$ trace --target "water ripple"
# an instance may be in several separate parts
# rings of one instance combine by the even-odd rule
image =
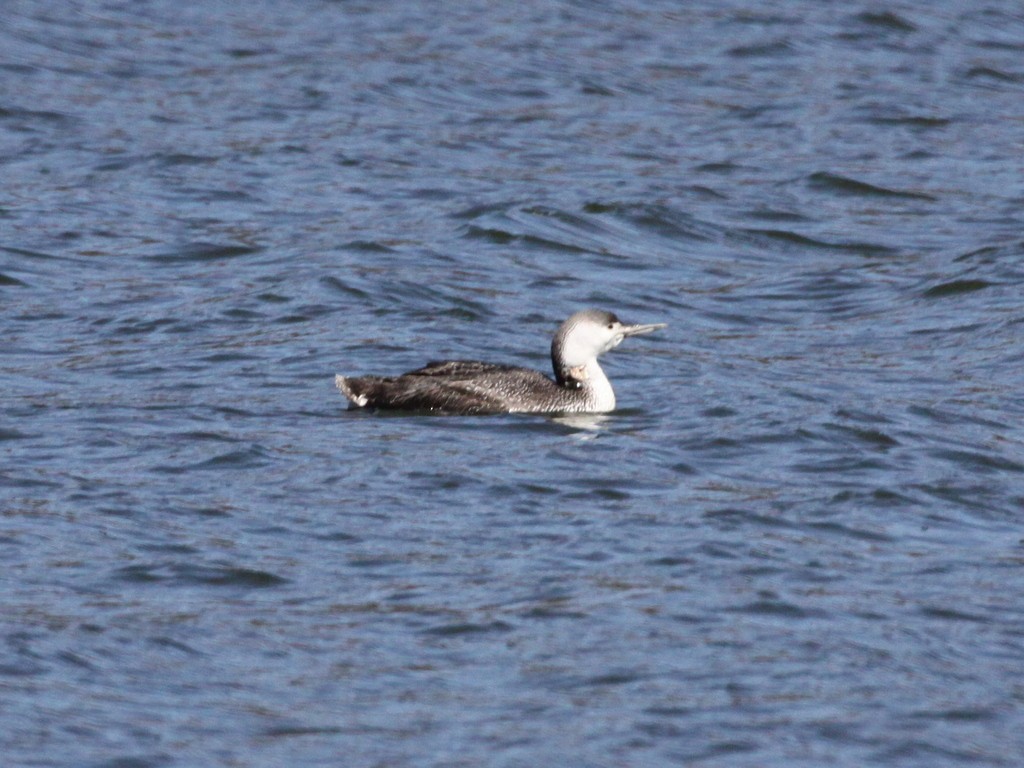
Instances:
[[[265,571],[231,566],[206,566],[190,563],[162,563],[156,564],[126,566],[118,569],[116,578],[126,582],[140,584],[159,584],[182,587],[235,587],[247,589],[254,588],[272,588],[285,584],[287,580],[277,575]]]

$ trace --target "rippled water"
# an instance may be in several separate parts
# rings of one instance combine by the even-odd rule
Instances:
[[[0,14],[0,478],[0,745],[5,765],[30,766],[1018,766],[1024,750],[1024,546],[1024,398],[1024,16],[1018,3],[530,3],[152,2],[5,3]],[[333,373],[398,372],[444,356],[546,367],[550,333],[574,309],[604,307],[633,322],[669,322],[666,332],[628,342],[606,358],[621,410],[604,419],[383,417],[345,410]]]

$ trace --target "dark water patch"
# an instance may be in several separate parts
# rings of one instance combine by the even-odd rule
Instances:
[[[382,314],[400,310],[405,313],[405,321],[415,327],[424,322],[435,323],[441,318],[451,318],[464,322],[474,322],[493,315],[493,310],[487,301],[470,298],[466,291],[460,290],[457,286],[419,280],[409,277],[389,282],[387,293],[374,293],[375,312]],[[379,350],[389,349],[385,342],[377,341],[374,347]],[[329,309],[335,313],[345,308],[334,304]],[[401,352],[405,347],[393,347]]]
[[[106,759],[96,762],[86,764],[86,768],[164,768],[172,765],[176,762],[176,758],[162,754],[134,756],[123,756]]]
[[[616,686],[627,685],[647,679],[649,675],[629,670],[624,670],[604,673],[587,677],[578,681],[577,687],[612,687]]]
[[[42,663],[41,658],[24,647],[16,649],[17,658],[4,662],[0,662],[0,677],[18,678],[25,677],[35,677],[47,675],[51,670],[50,666]],[[20,640],[13,638],[7,638],[7,645],[12,646],[20,645]]]
[[[775,130],[788,130],[793,128],[792,124],[787,121],[774,118],[785,111],[786,105],[773,102],[763,102],[753,105],[745,103],[727,106],[728,113],[736,120],[749,123],[762,130],[770,129]]]
[[[932,116],[918,115],[893,116],[886,114],[879,114],[869,117],[867,122],[877,125],[903,126],[925,130],[932,129],[944,128],[954,123],[953,119]]]
[[[640,203],[608,202],[593,201],[585,203],[582,210],[588,214],[601,215],[612,215],[634,224],[643,229],[672,237],[692,235],[696,229],[693,217],[663,205]]]
[[[389,603],[385,604],[377,601],[353,603],[334,603],[329,606],[328,611],[331,615],[365,614],[370,615],[403,615],[429,617],[452,616],[457,614],[457,612],[437,606],[403,602],[399,600],[393,600],[389,597]]]
[[[275,317],[271,322],[275,324],[293,324],[303,322],[309,322],[320,318],[327,317],[343,309],[336,304],[307,304],[294,308],[293,312]]]
[[[591,253],[586,248],[533,235],[516,234],[498,228],[470,225],[464,229],[464,236],[471,239],[477,239],[500,245],[516,244],[549,251],[578,254]]]
[[[134,504],[126,504],[114,506],[105,504],[95,507],[98,513],[105,516],[129,519],[137,516],[137,510]],[[75,500],[81,500],[89,497],[85,494],[72,494],[68,497]]]
[[[852,252],[874,257],[897,254],[896,249],[878,243],[856,242],[831,242],[815,239],[790,230],[750,228],[739,230],[743,236],[750,239],[754,242],[770,248],[774,243],[805,248],[845,252]]]
[[[251,321],[263,320],[267,316],[264,312],[238,307],[234,307],[225,310],[221,313],[221,317],[228,319],[230,321],[244,321],[246,325]]]
[[[722,174],[731,174],[745,170],[745,166],[731,162],[712,162],[699,164],[692,169],[696,172]]]
[[[706,418],[729,418],[737,416],[738,413],[735,409],[728,406],[714,406],[701,411],[701,415]]]
[[[117,370],[117,374],[126,378],[139,378],[150,379],[154,377],[168,374],[170,370],[168,367],[161,365],[128,365],[118,366]],[[149,405],[141,407],[151,410],[158,410],[165,409],[170,406],[162,405]],[[173,333],[187,333],[180,323],[169,331]],[[195,371],[198,366],[182,366],[182,370],[190,369]],[[182,389],[189,389],[187,386]]]
[[[160,576],[154,573],[154,568],[150,566],[128,566],[118,570],[118,578],[126,581],[142,583],[157,582],[162,580]]]
[[[361,159],[342,152],[339,152],[334,155],[334,162],[341,167],[346,167],[350,168],[360,166],[365,162]]]
[[[8,488],[59,488],[63,486],[62,482],[55,480],[44,479],[37,477],[16,476],[6,472],[0,474],[0,479],[3,479],[4,486]],[[29,511],[28,507],[19,507],[15,505],[9,506],[1,513],[7,515],[36,514],[33,512]]]
[[[838,424],[824,424],[825,429],[853,438],[858,442],[883,451],[890,449],[901,444],[896,439],[877,429],[867,429],[850,427]]]
[[[247,59],[262,56],[271,55],[278,52],[274,48],[269,46],[256,48],[249,47],[229,48],[225,52],[229,57],[237,59]]]
[[[59,320],[63,320],[69,317],[66,313],[54,311],[47,311],[45,312],[35,312],[22,314],[15,316],[17,320],[29,322]],[[105,321],[110,322],[109,319]]]
[[[624,501],[631,498],[632,494],[627,491],[615,488],[600,487],[591,490],[568,493],[565,494],[565,498],[575,500],[589,500],[587,499],[610,501]]]
[[[926,298],[941,298],[963,294],[976,292],[995,285],[987,280],[973,279],[960,279],[939,284],[924,291],[922,295]]]
[[[964,74],[964,78],[968,80],[1006,84],[1017,84],[1024,81],[1024,73],[1009,72],[989,66],[975,66],[967,70]]]
[[[273,292],[265,292],[257,295],[256,298],[261,301],[273,304],[279,304],[291,302],[293,298]]]
[[[970,470],[974,472],[1008,472],[1017,473],[1024,472],[1024,464],[1012,459],[992,454],[975,451],[951,449],[933,449],[928,452],[934,457],[951,463],[961,468]]]
[[[889,416],[879,413],[845,407],[836,409],[835,416],[838,418],[870,424],[892,424],[893,420]]]
[[[394,253],[394,249],[376,241],[362,240],[355,240],[342,244],[341,249],[358,253],[373,254],[389,254]]]
[[[758,219],[769,222],[778,223],[806,223],[811,221],[808,217],[796,212],[779,210],[771,208],[760,208],[745,212],[746,218]]]
[[[912,713],[909,717],[926,720],[961,722],[986,722],[996,720],[1000,715],[1000,710],[996,708],[964,707],[951,709],[925,710]]]
[[[817,439],[816,435],[812,432],[801,427],[790,432],[762,432],[746,436],[744,442],[749,445],[771,445],[802,444]]]
[[[878,186],[840,175],[826,172],[817,172],[808,176],[808,185],[815,190],[831,192],[836,194],[868,197],[897,198],[934,201],[938,198],[924,193],[890,189]]]
[[[1024,241],[1013,241],[1004,244],[985,246],[978,248],[972,249],[956,257],[953,261],[958,262],[976,261],[982,264],[988,265],[1009,262],[1012,266],[1016,264],[1024,253]]]
[[[567,484],[592,491],[600,495],[604,498],[626,498],[633,492],[642,491],[647,484],[643,478],[617,476],[611,471],[603,476],[578,478],[571,481],[567,480]]]
[[[902,16],[892,11],[865,11],[858,14],[854,17],[857,22],[869,26],[887,30],[902,32],[913,32],[917,30],[916,26]]]
[[[991,623],[991,619],[981,615],[955,609],[945,607],[931,606],[923,606],[920,609],[920,614],[930,619],[935,619],[945,621],[979,623],[987,624]]]
[[[81,123],[81,118],[75,115],[61,112],[46,110],[36,110],[13,107],[0,107],[0,121],[8,121],[14,124],[13,131],[31,131],[39,124],[64,128],[75,127]]]
[[[574,610],[566,606],[564,599],[559,601],[552,601],[542,605],[535,606],[519,614],[520,618],[527,619],[550,620],[559,619],[579,620],[588,618],[589,614],[580,610]]]
[[[154,155],[152,159],[160,166],[166,167],[197,166],[213,165],[219,161],[218,157],[211,155],[198,155],[186,153],[173,152],[171,153],[162,153]]]
[[[805,525],[819,532],[837,535],[841,537],[870,542],[892,542],[896,540],[894,536],[877,531],[864,528],[857,528],[847,524],[828,521],[824,522],[810,522]]]
[[[870,496],[871,500],[882,506],[900,506],[905,505],[911,502],[910,498],[893,490],[884,488],[879,488],[872,490]]]
[[[1013,40],[976,40],[975,45],[984,50],[1011,51],[1016,53],[1018,51],[1024,51],[1024,42]]]
[[[728,195],[724,193],[706,186],[700,185],[689,185],[686,190],[706,199],[712,199],[724,201],[729,199]]]
[[[995,429],[1000,431],[1006,428],[1006,424],[983,417],[979,412],[963,412],[939,407],[911,405],[907,410],[909,414],[922,417],[937,425],[952,425],[971,424]]]
[[[206,363],[214,364],[238,362],[249,362],[262,359],[256,355],[238,352],[222,352],[200,357],[199,360]]]
[[[592,95],[602,97],[613,97],[619,95],[619,91],[609,86],[597,83],[594,79],[588,77],[581,80],[579,86],[580,92],[586,95]]]
[[[426,187],[411,190],[406,193],[409,198],[419,200],[440,202],[457,199],[461,196],[455,191],[438,187]]]
[[[14,440],[26,439],[32,436],[30,435],[21,431],[21,430],[3,427],[0,427],[0,442]]]
[[[132,336],[149,334],[162,329],[175,328],[180,328],[180,322],[179,318],[172,318],[165,317],[144,320],[133,318],[127,319],[118,324],[114,332],[120,335]]]
[[[989,744],[974,740],[945,742],[949,745],[944,747],[943,742],[936,743],[935,739],[900,737],[892,740],[891,744],[872,753],[869,758],[872,764],[881,765],[957,765],[972,766],[985,765],[1002,767],[1014,765],[1002,758],[1004,751],[1000,748],[1001,744]]]
[[[115,570],[115,579],[136,584],[161,584],[184,587],[195,586],[251,588],[261,589],[277,587],[289,582],[285,578],[266,571],[232,566],[207,566],[189,563],[161,563],[153,564],[126,566]]]
[[[0,251],[34,260],[49,262],[47,261],[65,262],[71,264],[78,264],[87,263],[84,259],[74,258],[58,254],[11,246],[4,245],[0,245]]]
[[[0,286],[9,286],[28,287],[28,285],[21,280],[0,272]]]
[[[580,278],[569,275],[547,275],[531,281],[526,286],[532,289],[542,291],[547,289],[562,288],[573,285],[577,285],[581,283]]]
[[[725,524],[726,528],[734,528],[751,525],[767,528],[792,528],[794,524],[782,516],[759,514],[748,510],[731,508],[706,511],[703,515],[704,518]]]
[[[187,656],[196,657],[205,655],[197,649],[177,639],[166,636],[156,636],[148,639],[148,641],[152,646],[160,648],[165,648],[177,651]]]
[[[847,489],[839,491],[832,496],[829,501],[831,504],[844,505],[862,505],[877,506],[889,508],[896,508],[906,506],[914,502],[910,497],[892,490],[884,488],[877,488],[873,490],[859,490]]]
[[[800,473],[815,474],[850,473],[860,476],[866,475],[878,470],[884,470],[888,468],[888,464],[881,459],[867,458],[857,456],[843,455],[798,462],[793,463],[790,467],[791,471]]]
[[[173,251],[146,257],[147,261],[163,264],[187,264],[194,263],[198,264],[233,259],[261,252],[263,248],[234,244],[222,244],[206,242],[193,242],[177,248]]]
[[[92,168],[93,171],[98,173],[115,172],[127,169],[141,162],[142,158],[130,156],[123,156],[115,159],[109,159],[96,164]]]
[[[794,51],[792,44],[787,39],[783,39],[733,47],[727,50],[727,54],[736,58],[761,58],[765,57],[774,58],[793,55]]]
[[[786,619],[794,619],[801,620],[827,617],[829,613],[816,609],[806,609],[792,603],[776,598],[765,598],[734,607],[724,608],[727,612],[749,614],[759,616],[771,616]]]
[[[191,430],[182,432],[174,433],[171,438],[177,440],[181,440],[187,442],[221,442],[235,444],[243,441],[240,438],[220,432],[213,432],[201,430]]]
[[[912,488],[940,501],[947,503],[945,508],[931,505],[936,511],[929,517],[948,525],[950,515],[959,510],[966,510],[980,520],[996,520],[1012,518],[1018,513],[1019,509],[1006,509],[993,501],[998,498],[991,487],[974,484],[957,485],[939,482],[935,483],[914,484]],[[963,513],[956,516],[963,523]]]
[[[36,72],[36,68],[32,66],[13,62],[8,63],[0,63],[0,70],[7,71],[20,75],[28,75]]]
[[[347,558],[346,564],[350,567],[358,569],[371,569],[384,568],[403,564],[406,562],[405,558],[394,556],[365,555]]]
[[[364,540],[361,536],[343,531],[334,531],[325,533],[317,534],[315,536],[318,540],[353,544],[362,542]]]
[[[580,216],[564,210],[548,206],[535,205],[522,208],[522,213],[537,217],[553,220],[565,225],[572,231],[595,233],[603,232],[603,229],[596,225],[592,218],[587,216]]]
[[[153,471],[165,474],[177,475],[200,471],[241,471],[262,468],[271,463],[270,459],[264,451],[256,446],[245,450],[230,451],[213,457],[207,460],[187,465],[158,465],[153,467]]]
[[[290,325],[309,323],[313,319],[313,315],[302,313],[291,313],[289,314],[280,316],[271,321],[275,324]]]
[[[186,189],[182,190],[183,194],[189,195],[201,200],[206,203],[251,203],[262,202],[262,198],[248,192],[232,189],[220,189],[198,188],[196,189]]]
[[[261,733],[265,738],[274,739],[341,734],[349,732],[356,733],[362,730],[357,728],[346,729],[338,726],[306,726],[295,725],[291,726],[279,726],[264,729]]]
[[[422,630],[423,634],[441,637],[457,637],[496,633],[504,633],[514,630],[513,626],[503,621],[497,620],[490,622],[483,623],[463,622],[449,623]]]
[[[348,282],[333,276],[328,276],[320,278],[320,283],[332,291],[341,295],[361,300],[367,300],[371,298],[371,293],[355,286]]]
[[[819,305],[819,311],[826,311],[834,316],[848,314],[858,315],[864,312],[868,301],[853,294],[870,289],[871,285],[844,272],[837,272],[814,274],[798,274],[766,287],[766,292],[757,294],[746,294],[747,299],[755,297],[767,301],[792,303],[798,308],[812,302]]]
[[[764,747],[759,741],[734,739],[718,739],[705,746],[703,744],[691,746],[684,752],[677,747],[667,753],[673,764],[686,765],[698,765],[702,763],[710,765],[717,765],[723,759],[733,756],[756,752]]]
[[[683,706],[674,706],[656,705],[647,707],[642,710],[644,714],[657,717],[676,718],[682,718],[694,712],[691,708]]]
[[[909,331],[910,336],[937,336],[945,340],[951,339],[956,335],[960,335],[964,334],[973,335],[978,331],[986,327],[989,323],[983,322],[974,323],[954,326],[940,325],[935,327],[919,328]]]
[[[192,546],[183,544],[168,544],[159,543],[155,544],[144,544],[139,546],[139,551],[151,552],[160,554],[190,556],[188,555],[201,555],[200,550]]]
[[[504,216],[509,208],[509,203],[505,202],[498,203],[476,204],[461,209],[450,214],[451,218],[459,220],[475,220],[493,215]]]
[[[96,665],[80,654],[69,651],[61,651],[56,654],[55,660],[71,666],[82,669],[91,670],[96,670]]]

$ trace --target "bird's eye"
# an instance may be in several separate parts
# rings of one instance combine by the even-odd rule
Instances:
[[[614,330],[615,326],[615,324],[613,323],[611,323],[607,326],[609,330]]]

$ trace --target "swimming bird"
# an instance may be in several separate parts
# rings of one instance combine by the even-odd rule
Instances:
[[[597,359],[602,354],[616,347],[627,337],[649,333],[664,327],[664,323],[631,325],[622,323],[613,313],[589,308],[576,313],[562,323],[552,340],[551,351],[554,379],[537,371],[521,367],[460,360],[428,363],[425,367],[392,377],[371,376],[351,377],[336,375],[335,384],[351,403],[350,407],[463,414],[521,413],[602,413],[614,410],[616,402],[615,394]]]

